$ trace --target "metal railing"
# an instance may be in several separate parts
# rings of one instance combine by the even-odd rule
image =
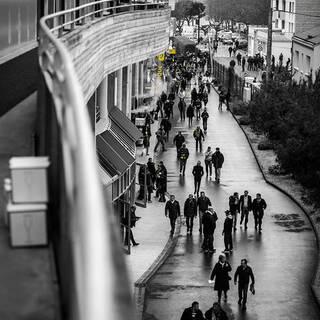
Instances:
[[[116,233],[112,225],[112,215],[106,213],[101,186],[98,175],[94,138],[91,130],[89,117],[79,81],[68,50],[58,37],[93,19],[101,19],[107,16],[138,10],[158,9],[167,6],[167,2],[130,2],[124,5],[118,0],[106,0],[94,2],[43,17],[40,21],[39,28],[39,62],[45,81],[48,90],[54,103],[60,135],[60,143],[62,151],[63,162],[60,166],[64,171],[66,198],[65,206],[69,209],[71,218],[69,232],[70,252],[68,264],[70,268],[69,272],[73,277],[69,290],[70,302],[66,307],[68,318],[79,320],[124,320],[133,319],[129,287],[120,246],[117,245]]]

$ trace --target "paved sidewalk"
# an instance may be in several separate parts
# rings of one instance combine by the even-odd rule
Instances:
[[[0,204],[1,208],[0,227],[0,281],[1,285],[0,294],[0,319],[7,320],[58,320],[58,307],[57,286],[54,282],[55,275],[52,268],[51,257],[49,248],[11,248],[9,244],[9,232],[8,228],[4,223],[3,215],[6,205],[3,188],[3,179],[9,176],[8,162],[11,156],[28,156],[33,155],[33,147],[32,138],[34,127],[36,112],[36,94],[33,94],[5,115],[0,118],[0,195],[1,199]]]

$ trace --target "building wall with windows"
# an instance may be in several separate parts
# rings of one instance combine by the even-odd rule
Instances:
[[[288,36],[292,36],[295,31],[295,23],[296,19],[294,14],[296,9],[296,0],[273,0],[273,29],[276,30],[281,30],[284,34]]]

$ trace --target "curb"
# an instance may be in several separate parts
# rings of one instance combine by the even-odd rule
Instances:
[[[317,264],[314,276],[310,285],[313,295],[317,303],[320,309],[320,251],[320,232],[317,227],[317,226],[313,220],[310,216],[307,209],[303,205],[302,203],[295,198],[289,193],[278,185],[268,179],[264,172],[257,155],[255,150],[247,134],[237,118],[231,110],[229,110],[233,117],[244,134],[247,140],[256,161],[260,171],[261,171],[264,180],[270,185],[290,198],[304,213],[310,222],[313,230],[316,237],[317,249],[318,249]],[[217,90],[214,86],[214,89],[217,93]],[[315,283],[319,283],[318,285]]]
[[[182,219],[181,215],[179,220],[177,218],[175,231],[173,237],[169,237],[165,246],[162,251],[152,264],[134,284],[134,300],[136,308],[136,320],[142,320],[145,303],[145,294],[147,285],[149,281],[155,274],[159,269],[165,262],[169,256],[173,251],[177,243],[181,231]]]

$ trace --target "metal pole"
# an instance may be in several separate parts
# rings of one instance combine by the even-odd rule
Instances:
[[[273,8],[273,0],[271,0],[270,3],[269,13],[268,20],[268,29],[267,48],[267,55],[266,59],[267,67],[267,80],[270,80],[271,70],[271,65],[272,47],[272,26]]]

